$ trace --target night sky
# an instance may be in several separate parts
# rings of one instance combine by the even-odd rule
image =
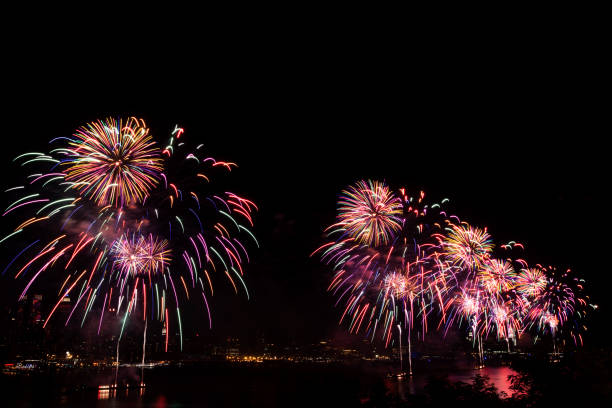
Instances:
[[[395,188],[405,187],[410,191],[424,190],[433,201],[448,197],[450,210],[475,226],[487,227],[498,245],[514,239],[525,244],[527,261],[569,267],[587,280],[587,289],[603,309],[612,306],[608,299],[611,282],[607,258],[609,222],[607,194],[609,169],[608,150],[601,141],[610,131],[605,127],[598,68],[592,59],[579,64],[540,59],[536,50],[521,58],[505,53],[451,53],[410,62],[384,52],[369,54],[326,51],[320,55],[312,49],[302,52],[284,50],[271,58],[271,50],[230,63],[223,59],[204,70],[184,63],[171,72],[148,70],[149,61],[140,70],[113,68],[113,76],[87,71],[88,64],[70,63],[55,70],[43,70],[28,62],[17,62],[5,80],[2,141],[3,189],[15,184],[6,163],[21,152],[46,150],[49,139],[69,134],[88,121],[113,115],[143,117],[158,141],[163,142],[176,124],[185,128],[185,136],[202,141],[207,152],[217,159],[237,162],[239,167],[226,177],[228,188],[254,200],[259,207],[254,230],[261,244],[246,272],[252,299],[249,303],[228,286],[213,305],[213,330],[220,335],[263,336],[283,342],[308,342],[338,335],[339,309],[333,309],[334,299],[325,291],[332,273],[308,255],[323,242],[322,229],[334,221],[336,197],[346,185],[363,178],[384,179]],[[591,325],[600,338],[606,329],[600,322]],[[3,303],[15,302],[19,294],[2,298]]]

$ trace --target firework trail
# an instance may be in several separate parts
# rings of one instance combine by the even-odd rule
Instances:
[[[322,262],[333,268],[334,274],[328,289],[337,299],[336,305],[344,304],[340,323],[347,322],[350,333],[364,332],[373,342],[377,336],[388,346],[393,343],[394,333],[407,332],[410,348],[410,333],[418,319],[420,332],[425,335],[430,317],[436,316],[445,333],[453,326],[467,324],[475,346],[478,345],[480,366],[483,367],[483,340],[493,333],[499,342],[504,339],[510,352],[510,338],[517,338],[526,330],[534,329],[541,332],[545,328],[558,334],[560,327],[569,322],[573,324],[570,334],[582,343],[580,332],[586,330],[583,323],[587,302],[584,298],[576,299],[574,287],[581,287],[576,279],[572,284],[560,285],[553,272],[539,267],[529,267],[525,260],[508,256],[514,249],[524,250],[524,246],[514,241],[498,246],[504,253],[497,257],[493,240],[487,229],[474,227],[441,209],[441,204],[427,204],[422,193],[410,197],[403,188],[394,193],[383,181],[360,181],[342,191],[338,204],[337,222],[325,230],[330,240],[310,254],[320,253]]]
[[[550,334],[556,352],[556,339],[561,334],[565,334],[572,339],[575,345],[583,344],[583,333],[587,330],[584,321],[589,311],[598,307],[589,303],[589,297],[584,295],[584,281],[575,277],[570,269],[561,272],[554,266],[543,267],[537,264],[537,270],[543,273],[546,277],[546,281],[543,287],[539,285],[539,291],[525,302],[524,314],[527,328],[535,329],[540,335]]]
[[[360,181],[344,190],[338,202],[338,222],[327,228],[328,236],[333,239],[316,250],[313,254],[320,252],[323,262],[334,266],[335,273],[328,290],[337,296],[336,306],[342,302],[345,306],[339,323],[347,321],[350,333],[357,333],[361,330],[373,341],[377,336],[388,346],[394,342],[395,328],[399,328],[398,334],[402,333],[402,326],[408,338],[408,347],[411,348],[411,337],[414,325],[418,320],[418,331],[424,336],[428,329],[428,317],[437,304],[439,312],[444,312],[443,299],[448,288],[448,268],[443,265],[444,261],[435,250],[437,246],[436,233],[440,233],[449,222],[445,212],[441,210],[440,204],[431,205],[425,202],[423,192],[413,196],[408,195],[403,188],[393,193],[385,183],[377,181]]]
[[[253,202],[233,193],[215,190],[215,177],[220,172],[230,172],[237,164],[217,160],[204,154],[202,145],[194,146],[184,139],[184,129],[176,127],[164,148],[156,142],[141,118],[99,120],[82,127],[71,136],[53,139],[50,143],[53,147],[48,154],[36,152],[22,154],[13,161],[27,172],[23,183],[4,192],[16,198],[4,209],[5,221],[23,217],[12,232],[0,239],[0,244],[19,240],[24,245],[4,268],[3,274],[13,269],[15,279],[23,280],[22,299],[45,274],[51,274],[44,283],[46,289],[54,289],[58,294],[57,302],[47,315],[44,326],[48,324],[62,301],[68,297],[76,300],[64,325],[68,325],[73,315],[81,313],[81,327],[88,316],[101,307],[98,324],[98,334],[105,316],[113,311],[120,320],[120,340],[130,316],[140,316],[146,325],[147,320],[159,320],[165,329],[167,351],[171,320],[179,330],[182,347],[181,305],[200,303],[212,328],[210,300],[214,292],[213,282],[219,278],[225,279],[237,294],[241,290],[249,297],[242,266],[249,262],[248,241],[258,244],[250,230],[253,226],[253,212],[258,209]],[[28,240],[31,235],[40,238]]]

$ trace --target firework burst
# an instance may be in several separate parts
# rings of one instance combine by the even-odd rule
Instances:
[[[392,239],[395,233],[401,229],[401,205],[398,198],[392,193],[387,185],[381,182],[368,180],[358,182],[344,191],[338,203],[338,222],[336,226],[343,228],[348,236],[354,238],[357,242],[368,245],[379,246],[388,244]]]
[[[535,298],[543,291],[547,283],[547,279],[545,273],[541,269],[533,267],[535,268],[522,268],[516,278],[517,290],[525,296],[529,298]]]
[[[420,317],[419,331],[425,335],[429,318],[439,317],[438,328],[444,327],[444,334],[456,324],[468,324],[474,344],[478,346],[480,368],[484,365],[483,340],[493,333],[498,341],[505,340],[509,352],[511,339],[518,339],[525,330],[533,328],[540,331],[547,328],[558,334],[562,328],[582,343],[580,332],[587,329],[582,322],[587,312],[587,301],[577,294],[582,285],[560,279],[552,269],[546,270],[539,266],[530,268],[525,260],[508,256],[511,252],[524,251],[524,245],[514,241],[498,246],[505,251],[503,256],[495,257],[493,241],[487,230],[471,226],[454,215],[448,216],[439,204],[428,205],[425,201],[423,192],[412,197],[400,188],[395,195],[383,182],[361,181],[344,190],[338,205],[338,222],[325,229],[330,240],[312,253],[320,252],[322,261],[333,267],[334,275],[328,290],[338,297],[336,304],[345,303],[340,323],[348,320],[350,333],[357,333],[362,329],[370,339],[380,338],[386,346],[393,343],[394,333],[408,332],[408,345],[415,315]]]
[[[323,261],[334,265],[336,272],[328,290],[338,296],[337,303],[346,302],[340,322],[350,318],[349,332],[356,332],[363,328],[372,341],[379,335],[386,345],[392,344],[398,323],[405,328],[409,338],[416,316],[420,316],[419,332],[424,336],[427,331],[427,320],[433,305],[439,305],[439,310],[444,313],[443,300],[444,292],[448,290],[448,269],[442,265],[443,261],[435,250],[437,243],[434,234],[442,231],[447,222],[446,214],[441,210],[440,204],[427,204],[424,200],[425,194],[421,192],[413,197],[401,188],[395,196],[384,183],[373,181],[356,183],[345,191],[338,204],[340,221],[327,229],[329,236],[337,238],[321,247],[314,253],[321,251]],[[388,233],[374,234],[385,239],[357,239],[359,233],[365,231],[370,232],[384,224],[377,224],[373,227],[367,225],[373,216],[363,216],[367,211],[348,211],[347,199],[353,204],[358,201],[355,197],[362,198],[361,202],[373,202],[383,197],[387,208],[392,208],[393,216]],[[364,205],[363,208],[371,208],[375,205]]]
[[[516,275],[512,265],[509,261],[495,259],[491,259],[487,261],[482,269],[477,272],[477,277],[480,281],[480,283],[488,292],[501,293],[506,292],[514,288]]]
[[[121,207],[129,204],[142,202],[147,193],[159,183],[162,168],[161,151],[153,140],[144,122],[135,118],[130,118],[126,121],[112,119],[96,121],[79,128],[68,142],[68,148],[61,148],[54,151],[64,156],[61,166],[65,169],[66,180],[72,183],[72,188],[76,189],[81,196],[91,199],[99,206],[111,205],[115,207]]]
[[[111,257],[114,259],[114,268],[120,271],[120,275],[148,275],[151,280],[151,274],[163,272],[164,268],[170,261],[171,252],[168,248],[168,242],[164,239],[160,239],[151,235],[145,236],[133,234],[131,235],[124,234],[112,244],[110,250]]]
[[[451,264],[470,271],[482,268],[489,257],[493,246],[491,236],[487,233],[486,229],[472,227],[464,223],[459,226],[453,225],[448,229],[448,233],[442,238],[441,243],[443,253]]]
[[[89,124],[78,130],[73,137],[55,139],[54,143],[67,142],[47,154],[34,152],[21,155],[14,160],[28,171],[25,184],[5,190],[9,194],[18,195],[2,215],[27,216],[0,243],[34,235],[42,237],[56,231],[51,237],[34,239],[14,256],[2,273],[14,268],[16,279],[27,279],[21,297],[25,296],[43,273],[51,269],[62,270],[67,276],[49,287],[60,294],[58,300],[45,319],[45,327],[62,301],[70,295],[76,299],[66,324],[80,307],[83,312],[81,322],[101,305],[98,333],[106,310],[122,316],[121,334],[129,317],[138,314],[146,321],[156,319],[163,323],[168,341],[169,321],[174,315],[182,336],[180,304],[196,304],[197,298],[208,315],[209,326],[213,326],[208,299],[213,295],[215,278],[227,279],[237,294],[241,287],[248,298],[248,290],[243,278],[243,265],[249,262],[247,240],[257,242],[249,229],[253,226],[253,213],[257,208],[253,202],[231,192],[214,190],[211,182],[219,172],[228,172],[237,165],[204,155],[202,145],[195,146],[182,138],[184,131],[176,126],[164,149],[157,146],[143,120],[131,118],[125,121],[110,119]],[[171,309],[171,299],[177,308]]]

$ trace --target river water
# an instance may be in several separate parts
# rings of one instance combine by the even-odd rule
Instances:
[[[508,366],[498,366],[496,367],[487,367],[478,370],[472,369],[454,369],[449,371],[437,370],[436,374],[440,375],[445,374],[450,382],[456,382],[461,381],[467,383],[471,383],[476,376],[479,375],[488,377],[489,381],[494,385],[501,396],[512,396],[512,391],[510,388],[511,384],[509,376],[518,374]],[[422,391],[427,383],[429,377],[432,373],[418,373],[411,378],[407,378],[401,381],[393,380],[388,380],[384,383],[388,389],[404,398],[411,394],[413,395]]]
[[[449,380],[470,382],[477,372],[488,377],[497,389],[510,394],[508,375],[515,374],[509,367],[491,367],[479,370],[452,367],[449,371],[442,368],[419,367],[412,379],[400,381],[384,378],[390,367],[363,363],[349,364],[229,364],[223,363],[173,367],[160,367],[144,370],[145,388],[126,388],[119,390],[110,390],[103,387],[114,382],[114,371],[110,369],[94,371],[85,369],[26,376],[0,376],[4,392],[2,406],[15,407],[98,407],[103,408],[170,407],[279,407],[360,406],[378,385],[403,398],[409,394],[421,392],[431,375],[447,375]],[[121,367],[119,378],[120,383],[139,384],[141,370],[136,368]]]

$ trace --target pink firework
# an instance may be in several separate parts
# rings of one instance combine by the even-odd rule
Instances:
[[[163,271],[164,266],[169,263],[171,251],[167,249],[168,243],[165,239],[160,239],[151,234],[147,236],[138,235],[134,235],[130,238],[126,233],[114,242],[111,248],[111,252],[115,260],[114,267],[120,271],[122,277],[126,277],[129,275],[134,276],[155,274]]]
[[[542,323],[548,326],[552,332],[554,332],[558,326],[559,322],[558,318],[554,315],[552,313],[546,312],[542,318]]]
[[[385,296],[391,295],[397,299],[410,298],[414,298],[419,291],[414,278],[410,279],[402,273],[394,272],[387,275],[384,279],[382,289],[381,289]]]
[[[474,316],[478,314],[480,310],[480,306],[477,297],[471,295],[466,293],[463,293],[459,300],[460,304],[460,309],[462,313],[465,317]]]

